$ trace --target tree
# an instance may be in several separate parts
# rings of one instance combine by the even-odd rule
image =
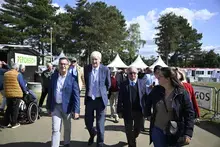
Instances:
[[[167,65],[170,56],[171,65],[176,66],[187,66],[187,61],[192,59],[200,54],[201,50],[201,45],[203,44],[199,42],[202,38],[202,34],[201,33],[197,33],[196,29],[192,28],[186,19],[181,16],[178,16],[172,13],[167,13],[169,14],[162,15],[159,20],[159,26],[155,28],[158,29],[160,33],[157,33],[157,37],[155,38],[155,42],[158,46],[158,52],[162,57],[166,59]]]
[[[133,60],[137,53],[139,53],[139,49],[145,45],[146,43],[146,41],[142,39],[141,40],[140,29],[140,25],[137,23],[133,24],[131,24],[128,29],[127,32],[128,32],[128,36],[125,43],[125,46],[127,50],[128,55],[128,59],[129,59],[131,65],[132,60]]]
[[[141,57],[143,61],[144,63],[145,61],[146,65],[151,66],[156,60],[155,56],[151,55],[153,56],[151,56],[148,58],[141,56]]]
[[[83,53],[83,54],[87,60],[92,51],[97,50],[103,53],[103,62],[108,63],[115,52],[120,48],[122,43],[125,40],[126,34],[125,35],[126,27],[124,16],[121,13],[116,7],[112,6],[107,6],[107,4],[103,2],[88,3],[87,1],[79,0],[75,12],[75,17],[73,21],[73,28],[72,32],[74,36],[74,43],[73,41],[74,50]]]
[[[34,46],[38,46],[39,51],[42,51],[43,55],[45,49],[49,50],[50,40],[50,28],[53,28],[53,32],[56,32],[55,27],[54,20],[57,8],[53,6],[52,7],[52,2],[47,0],[29,0],[29,7],[27,7],[27,11],[26,15],[27,15],[26,21],[29,27],[28,26],[27,31],[29,34],[29,43]]]
[[[158,53],[159,53],[161,57],[165,59],[167,65],[168,65],[168,61],[170,54],[174,52],[177,49],[178,45],[178,40],[177,40],[179,35],[177,22],[178,18],[179,17],[172,13],[168,13],[168,14],[163,15],[159,18],[158,23],[159,21],[159,26],[158,26],[154,29],[157,29],[159,32],[156,34],[155,43],[158,47]]]
[[[20,1],[14,0],[5,0],[5,3],[2,4],[2,9],[0,6],[0,43],[4,43],[19,44],[24,44],[24,40],[28,37],[28,35],[25,30],[27,26],[25,19],[26,19],[26,8],[28,5],[28,1],[26,0],[18,0]]]
[[[175,52],[175,53],[179,53],[179,59],[183,60],[180,62],[180,66],[181,65],[187,66],[187,62],[188,60],[192,60],[196,57],[201,53],[201,47],[202,43],[200,43],[201,38],[202,40],[202,35],[201,33],[197,33],[197,30],[193,28],[190,25],[187,21],[187,20],[180,16],[179,19],[179,23],[178,23],[180,27],[179,28],[180,35],[179,38],[179,46]]]
[[[212,50],[208,51],[203,51],[199,58],[198,58],[193,62],[196,66],[201,67],[217,68],[220,67],[220,59],[219,61],[220,57],[219,54],[215,53],[213,48]]]

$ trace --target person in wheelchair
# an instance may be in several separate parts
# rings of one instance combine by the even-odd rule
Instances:
[[[22,123],[34,123],[39,117],[38,111],[39,112],[37,104],[38,102],[37,98],[33,91],[32,91],[27,88],[27,93],[25,94],[24,95],[23,99],[20,100],[19,107],[18,121]]]

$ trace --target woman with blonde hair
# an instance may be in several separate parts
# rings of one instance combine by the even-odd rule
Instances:
[[[196,122],[198,122],[200,117],[200,110],[198,106],[198,105],[194,91],[194,90],[191,84],[187,82],[185,71],[182,70],[178,68],[176,68],[177,76],[178,78],[181,82],[184,87],[188,92],[190,96],[193,106],[194,109]]]

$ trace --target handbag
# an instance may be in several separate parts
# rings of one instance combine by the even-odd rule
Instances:
[[[172,120],[170,120],[167,125],[165,131],[167,135],[176,135],[178,131],[178,123],[176,121]],[[168,114],[168,109],[165,101],[163,98],[163,101],[165,108]]]
[[[178,131],[179,133],[178,124],[177,122],[173,120],[169,120],[169,121],[165,129],[165,133],[167,140],[167,144],[173,146],[171,145],[176,145],[177,141],[178,143],[179,136]],[[165,101],[163,98],[164,105],[167,112],[168,114],[168,109]]]

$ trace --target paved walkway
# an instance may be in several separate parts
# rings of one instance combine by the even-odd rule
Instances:
[[[51,117],[44,116],[33,124],[26,125],[22,125],[21,127],[14,129],[9,128],[0,130],[0,147],[49,147],[51,138]],[[116,124],[111,119],[107,117],[106,119],[105,128],[106,129],[105,134],[105,141],[106,147],[127,147],[126,142],[126,138],[123,125],[123,120]],[[196,126],[195,129],[194,136],[190,145],[190,147],[220,147],[220,137],[200,128]],[[87,141],[89,137],[87,130],[85,129],[84,120],[82,117],[80,120],[72,120],[72,124],[71,147],[87,147]],[[147,147],[149,143],[149,139],[148,132],[143,132],[145,133],[141,133],[137,140],[138,147]],[[84,115],[84,107],[82,102],[81,111]],[[150,122],[146,122],[144,126],[148,128]],[[107,112],[109,115],[109,106]],[[91,146],[95,147],[95,145]]]

